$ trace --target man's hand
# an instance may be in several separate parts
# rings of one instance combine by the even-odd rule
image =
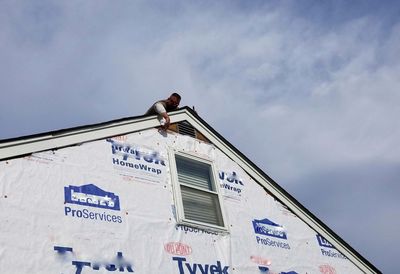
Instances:
[[[162,115],[165,120],[165,122],[163,126],[162,125],[163,130],[167,130],[169,128],[170,122],[170,118],[166,112],[165,112],[163,113],[162,114]]]

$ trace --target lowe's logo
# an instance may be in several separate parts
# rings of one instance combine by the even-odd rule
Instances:
[[[335,258],[344,259],[349,259],[344,255],[342,254],[338,251],[336,249],[331,243],[322,236],[318,234],[316,236],[319,244],[321,248],[321,254],[324,256]],[[330,249],[325,249],[325,248],[329,248]]]
[[[258,234],[283,239],[287,239],[287,235],[283,227],[265,218],[266,219],[260,220],[253,220],[253,227],[256,234]]]
[[[80,186],[75,186],[69,185],[68,187],[64,187],[65,199],[65,203],[75,204],[93,207],[115,210],[119,211],[120,209],[119,197],[113,193],[105,191],[101,189],[93,184],[89,184]]]
[[[334,246],[327,240],[322,236],[318,234],[316,236],[319,244],[321,247],[332,248],[334,248]]]

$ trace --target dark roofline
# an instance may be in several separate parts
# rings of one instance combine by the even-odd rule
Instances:
[[[44,132],[28,135],[18,137],[14,137],[5,139],[0,139],[0,144],[5,143],[19,141],[26,140],[34,138],[38,138],[51,135],[55,136],[79,130],[90,129],[101,127],[103,127],[114,123],[118,123],[122,122],[136,119],[141,118],[148,116],[149,115],[138,115],[140,116],[136,116],[121,118],[105,122],[98,123],[81,126],[55,130],[46,132]]]

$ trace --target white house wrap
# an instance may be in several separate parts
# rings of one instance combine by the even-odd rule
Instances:
[[[30,274],[35,273],[137,273],[188,274],[313,273],[364,273],[358,266],[340,252],[322,236],[273,196],[245,170],[218,147],[191,137],[172,132],[163,135],[156,129],[150,128],[124,135],[114,136],[57,149],[34,153],[28,156],[11,158],[0,161],[0,273]],[[224,228],[220,229],[198,225],[194,226],[179,222],[176,196],[171,151],[192,155],[212,163],[217,187],[215,191],[220,197]]]

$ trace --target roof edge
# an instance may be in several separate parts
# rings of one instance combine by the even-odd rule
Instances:
[[[145,115],[142,115],[138,116],[126,117],[108,121],[107,122],[103,122],[92,124],[82,126],[78,126],[69,128],[53,130],[51,131],[43,132],[27,135],[17,137],[13,137],[4,139],[0,139],[0,149],[2,146],[2,144],[11,143],[22,141],[30,139],[39,138],[47,136],[55,136],[65,134],[69,132],[78,131],[90,128],[102,128],[100,127],[111,125],[109,124],[120,123],[130,121],[134,119],[146,117],[149,117]]]
[[[0,141],[0,160],[4,160],[18,157],[28,155],[32,153],[71,146],[83,143],[125,134],[160,126],[160,124],[155,115],[150,116],[146,115],[139,115],[141,116],[128,117],[101,123],[58,130],[36,134],[1,140]],[[174,115],[187,112],[188,108],[181,108],[170,113],[171,118],[171,122],[177,122]]]

